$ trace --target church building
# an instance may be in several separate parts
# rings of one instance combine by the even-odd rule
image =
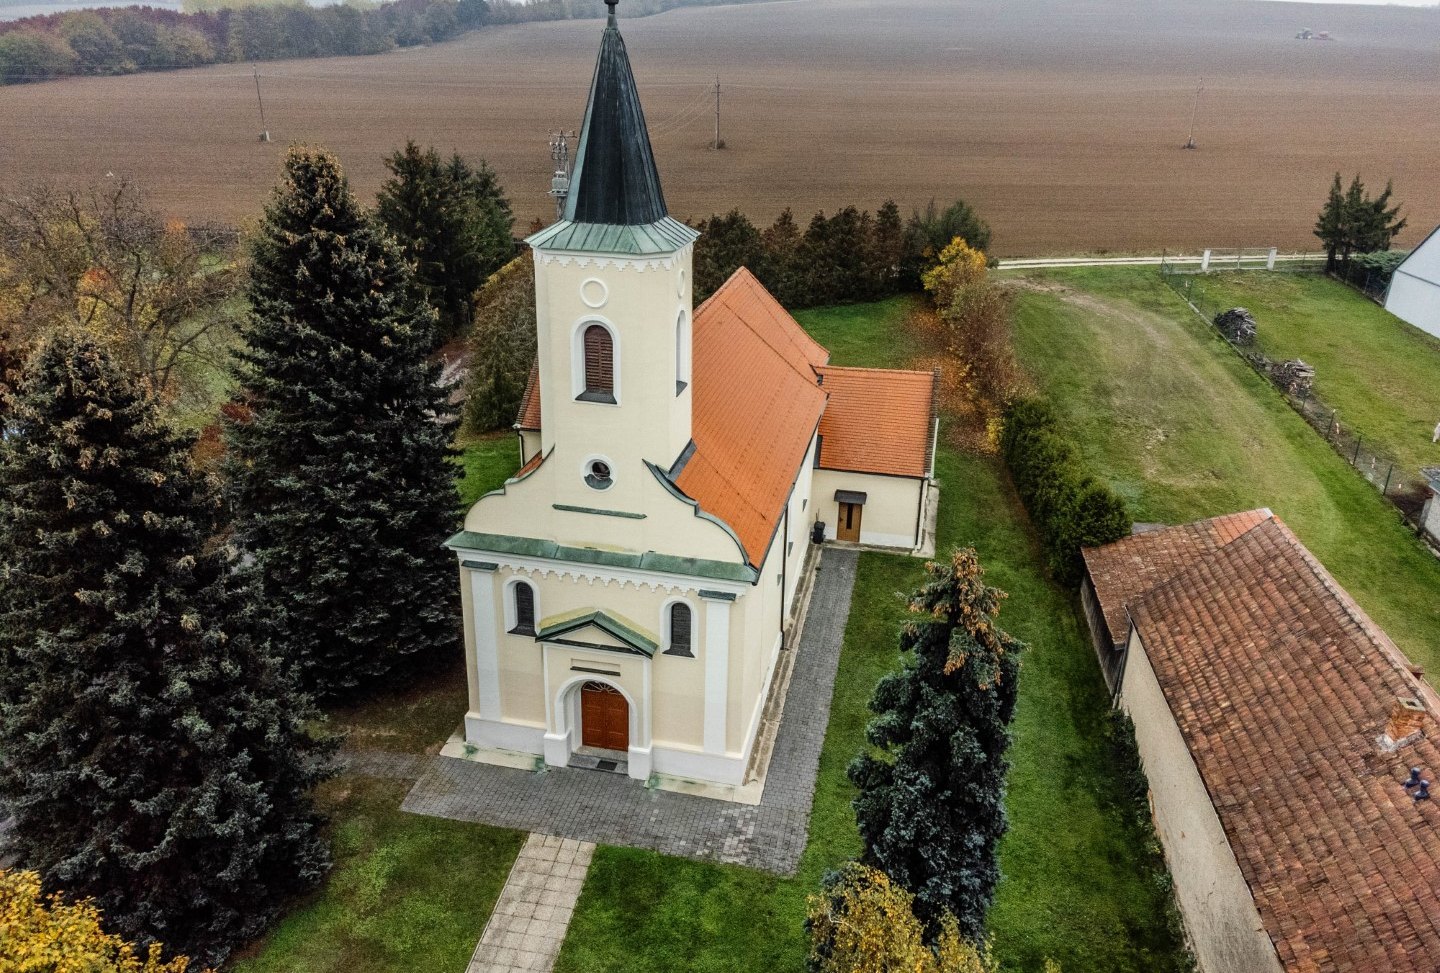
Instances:
[[[449,544],[459,560],[469,697],[464,729],[465,752],[532,755],[561,768],[584,756],[608,758],[636,779],[667,778],[733,787],[745,784],[777,662],[786,649],[815,538],[916,552],[938,495],[933,486],[937,377],[928,372],[837,367],[748,270],[741,269],[700,307],[693,307],[691,267],[697,231],[669,215],[613,1],[610,6],[562,219],[528,239],[535,262],[538,357],[517,424],[524,465],[501,489],[478,500]]]

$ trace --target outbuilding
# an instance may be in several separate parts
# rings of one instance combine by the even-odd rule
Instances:
[[[1410,324],[1440,338],[1440,227],[1437,227],[1395,270],[1385,296],[1384,307],[1390,312]]]

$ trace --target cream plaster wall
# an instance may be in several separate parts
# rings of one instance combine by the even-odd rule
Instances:
[[[1134,721],[1139,752],[1149,781],[1153,816],[1174,881],[1177,897],[1191,945],[1202,973],[1282,973],[1280,964],[1203,781],[1165,699],[1138,634],[1132,628],[1120,702]]]
[[[811,518],[825,521],[827,539],[835,539],[839,513],[838,503],[834,500],[837,489],[867,493],[862,516],[860,543],[908,549],[916,547],[922,492],[927,486],[927,479],[888,476],[818,469],[814,471],[813,502],[816,511]]]
[[[563,467],[579,469],[591,456],[606,457],[617,472],[613,503],[634,504],[639,500],[634,490],[646,460],[668,470],[691,439],[691,387],[677,393],[677,321],[693,314],[690,280],[692,248],[686,247],[675,254],[644,260],[535,252],[538,344],[544,448]],[[584,375],[576,354],[579,333],[593,321],[609,327],[615,339],[615,404],[577,401],[577,377]],[[557,480],[558,502],[595,506],[593,493],[578,476]]]
[[[514,618],[504,613],[512,581],[523,580],[535,587],[537,624],[553,616],[600,609],[624,621],[663,645],[652,663],[651,730],[655,741],[699,748],[702,744],[703,711],[694,702],[704,697],[704,645],[703,606],[696,592],[611,582],[502,568],[496,575],[497,617]],[[498,637],[504,720],[543,723],[546,716],[540,646],[532,636],[503,633]],[[692,636],[694,659],[664,655],[662,611],[676,598],[690,604],[693,614]],[[631,664],[640,658],[626,653],[556,645],[553,652],[617,665],[624,669],[623,688],[638,700],[645,697],[638,666]],[[599,641],[595,637],[577,633],[577,639]]]
[[[615,469],[615,485],[604,492],[586,487],[580,462],[568,463],[558,449],[532,473],[479,500],[467,514],[464,529],[477,532],[552,540],[570,546],[643,553],[647,551],[742,564],[745,557],[733,535],[715,522],[697,515],[697,506],[673,495],[643,464]],[[579,506],[641,517],[608,516],[556,509],[556,504],[570,504]],[[586,493],[574,494],[574,483]]]
[[[541,447],[541,435],[538,431],[524,430],[519,432],[520,448],[520,457],[522,465],[535,456]]]

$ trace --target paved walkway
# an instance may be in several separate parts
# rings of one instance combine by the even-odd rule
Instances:
[[[595,771],[561,769],[533,772],[444,757],[432,758],[401,806],[411,812],[549,834],[582,841],[644,848],[674,855],[740,864],[784,875],[793,874],[806,843],[818,762],[827,725],[835,676],[855,578],[857,552],[825,548],[805,623],[760,806],[745,806],[697,796],[648,789],[630,778]]]
[[[467,969],[467,973],[550,973],[559,953],[584,881],[595,845],[543,834],[531,834],[517,857]]]

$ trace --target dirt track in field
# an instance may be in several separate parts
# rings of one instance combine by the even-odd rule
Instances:
[[[801,217],[850,202],[872,207],[892,196],[906,208],[960,195],[976,204],[996,228],[995,250],[1004,256],[1211,246],[1315,246],[1309,228],[1334,170],[1359,171],[1378,184],[1391,174],[1412,222],[1401,242],[1414,242],[1440,218],[1440,10],[1209,0],[792,0],[754,5],[681,10],[622,24],[645,102],[672,212],[685,219],[737,207],[764,221],[789,204]],[[318,141],[339,152],[358,190],[372,194],[383,176],[381,157],[406,137],[488,159],[498,169],[524,219],[549,215],[547,132],[578,127],[598,41],[597,21],[499,27],[440,46],[373,57],[262,64],[272,145],[259,144],[253,79],[248,65],[0,88],[0,189],[41,177],[78,182],[124,174],[148,186],[157,200],[183,219],[241,221],[257,214],[287,141]],[[718,72],[724,84],[725,152],[708,149],[713,125],[709,88]],[[1183,151],[1195,83],[1203,74],[1196,152]],[[1294,40],[1299,27],[1331,30],[1329,43]]]

